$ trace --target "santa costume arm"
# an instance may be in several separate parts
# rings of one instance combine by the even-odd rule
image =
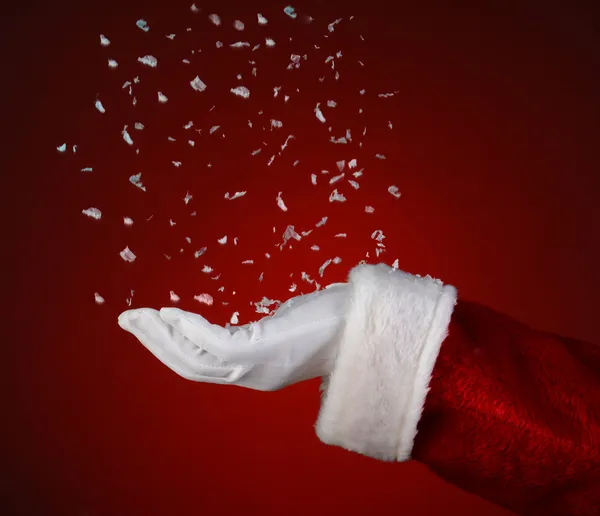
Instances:
[[[429,277],[421,278],[379,265],[357,267],[350,273],[351,301],[333,373],[323,380],[323,401],[315,429],[321,441],[382,460],[393,461],[417,460],[454,485],[521,514],[535,516],[600,514],[600,346],[539,332],[480,305],[457,300],[457,290]]]

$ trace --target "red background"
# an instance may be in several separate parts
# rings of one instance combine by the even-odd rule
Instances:
[[[28,5],[5,15],[3,75],[6,126],[4,180],[9,200],[5,204],[8,314],[3,352],[3,514],[126,515],[352,513],[395,511],[404,514],[508,514],[439,480],[418,464],[385,464],[321,444],[312,430],[320,402],[316,380],[271,393],[187,382],[172,373],[115,324],[131,287],[135,290],[133,307],[168,305],[171,288],[182,297],[181,305],[223,325],[237,309],[242,323],[258,316],[247,304],[265,296],[286,299],[288,287],[304,270],[314,277],[323,260],[339,255],[345,261],[328,269],[322,282],[343,281],[350,268],[375,248],[369,234],[382,228],[387,249],[380,259],[414,273],[431,274],[457,286],[461,296],[490,305],[540,329],[600,342],[596,308],[600,289],[598,231],[598,46],[595,13],[563,8],[476,9],[439,8],[429,10],[370,3],[358,8],[339,2],[292,4],[316,18],[311,26],[292,21],[281,13],[284,3],[198,3],[204,13],[192,16],[187,2],[172,1],[162,7],[107,3]],[[327,200],[331,188],[321,178],[318,187],[310,185],[310,174],[354,157],[365,170],[358,193],[340,183],[349,202],[332,205]],[[284,252],[274,247],[288,223],[307,230],[323,216],[330,216],[327,225]],[[214,41],[258,40],[267,34],[279,42],[271,53],[214,49]],[[248,154],[264,142],[277,146],[291,132],[297,139],[267,168],[268,148],[251,160]],[[315,80],[325,74],[324,57],[341,49],[340,82]],[[314,118],[313,105],[331,98],[339,102],[324,126]],[[248,101],[231,96],[238,66],[252,92]],[[336,137],[353,127],[353,146],[327,144],[329,122]],[[280,66],[292,52],[310,54],[299,70],[287,71]],[[182,127],[189,119],[205,129],[192,149]],[[121,84],[139,74],[136,109]],[[143,69],[134,59],[149,52],[160,59],[157,70]],[[199,306],[191,297],[204,291],[216,295],[214,307]],[[285,122],[279,133],[263,132],[258,128],[272,117]],[[140,151],[139,156],[119,138],[125,122]],[[210,87],[200,95],[187,84],[197,73]],[[80,211],[93,205],[103,210],[101,222],[85,218]],[[127,245],[139,256],[134,264],[124,263],[117,253]],[[126,180],[139,171],[149,191],[142,193]],[[325,40],[327,22],[354,14]],[[206,262],[224,275],[215,282],[199,270]],[[206,13],[219,12],[225,22],[219,29],[206,22]],[[77,153],[60,154],[54,149],[63,142],[80,145]],[[215,243],[224,234],[240,237],[239,247]],[[234,17],[246,22],[246,32],[236,34],[230,26]],[[247,190],[245,198],[225,202],[223,193]],[[397,201],[385,191],[390,184],[397,184],[403,196]],[[290,211],[283,214],[274,201],[280,190]],[[247,59],[257,59],[258,77],[250,78]],[[143,16],[152,28],[147,35],[134,26]],[[190,253],[205,244],[210,250],[196,262]],[[266,29],[256,26],[256,11],[270,19]],[[98,94],[108,111],[102,116],[93,107]],[[165,106],[156,103],[157,89],[170,96]],[[205,134],[219,123],[227,137]],[[100,32],[112,39],[109,48],[99,47]],[[108,56],[120,61],[117,71],[105,66]],[[95,290],[107,299],[103,306],[94,305]],[[399,91],[397,96],[381,100],[375,93]],[[181,200],[188,189],[195,196],[188,207]],[[271,87],[283,84],[279,99],[273,99]],[[122,226],[123,215],[136,220],[132,228]],[[137,120],[147,125],[143,132],[132,130]],[[203,48],[203,54],[188,56],[189,48]],[[373,215],[364,214],[365,203],[376,207]],[[333,239],[337,232],[348,232],[347,240]],[[92,175],[79,172],[83,166],[94,166]],[[173,42],[163,37],[170,31],[179,34]],[[290,103],[281,101],[287,87]],[[239,263],[254,258],[253,267]]]

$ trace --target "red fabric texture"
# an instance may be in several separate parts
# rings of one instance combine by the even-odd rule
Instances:
[[[444,479],[461,488],[523,515],[600,515],[600,346],[533,330],[509,317],[477,304],[459,300],[447,336],[437,360],[413,452],[413,458],[423,463]]]

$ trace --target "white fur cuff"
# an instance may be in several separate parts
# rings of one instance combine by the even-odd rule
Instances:
[[[351,271],[349,279],[352,289],[346,321],[334,370],[323,382],[323,399],[316,429],[319,439],[326,444],[339,446],[377,459],[389,461],[409,460],[427,393],[432,371],[442,343],[445,338],[457,295],[456,289],[430,277],[418,277],[380,264],[358,266]]]

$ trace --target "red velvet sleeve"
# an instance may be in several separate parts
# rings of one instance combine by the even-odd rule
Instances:
[[[411,456],[451,483],[499,505],[528,516],[600,515],[600,346],[533,330],[508,317],[476,304],[459,300],[454,312],[447,335],[435,365],[429,391]]]

